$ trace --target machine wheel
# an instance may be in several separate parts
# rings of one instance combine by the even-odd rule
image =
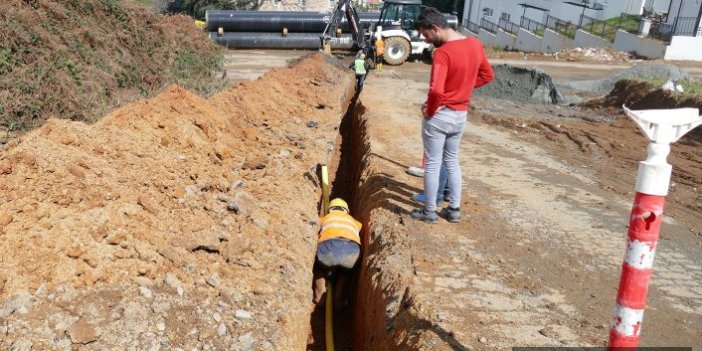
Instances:
[[[401,37],[389,37],[385,42],[385,47],[384,60],[390,65],[399,65],[405,62],[409,56],[411,51],[411,47],[409,42],[405,39]]]

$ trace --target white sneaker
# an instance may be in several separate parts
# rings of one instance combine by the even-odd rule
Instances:
[[[425,170],[423,168],[419,167],[416,167],[412,166],[414,167],[409,167],[406,172],[411,175],[413,176],[420,177],[424,177]]]

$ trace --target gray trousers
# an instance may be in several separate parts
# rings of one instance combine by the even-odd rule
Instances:
[[[426,160],[424,180],[425,200],[425,211],[436,211],[436,201],[439,189],[439,172],[443,161],[448,173],[448,183],[450,191],[450,207],[455,208],[460,207],[461,199],[462,177],[458,159],[459,145],[467,122],[467,111],[457,111],[444,107],[431,118],[423,120],[422,129],[422,137]]]

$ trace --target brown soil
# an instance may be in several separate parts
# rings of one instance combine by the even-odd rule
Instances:
[[[410,195],[422,191],[422,180],[404,174],[408,166],[417,166],[421,160],[419,105],[426,96],[428,66],[416,62],[369,76],[361,99],[368,110],[365,119],[370,140],[369,165],[361,183],[370,215],[364,266],[361,271],[355,319],[354,350],[509,350],[515,346],[601,346],[605,342],[620,270],[626,227],[638,161],[645,159],[646,141],[634,125],[617,110],[594,110],[571,106],[530,105],[492,98],[476,98],[460,154],[464,180],[464,196],[461,207],[465,217],[459,225],[440,220],[434,226],[410,219],[409,210],[422,206],[410,200]],[[661,234],[662,249],[651,288],[642,345],[699,345],[700,297],[699,283],[687,284],[691,276],[700,277],[699,259],[702,231],[698,218],[702,207],[700,171],[702,155],[698,141],[690,135],[674,145],[668,161],[674,166],[673,181],[665,212],[671,218]]]
[[[330,145],[336,137],[340,118],[349,102],[353,76],[318,54],[298,62],[293,68],[275,69],[259,80],[244,82],[206,100],[173,85],[154,99],[133,103],[115,111],[94,125],[53,119],[43,127],[7,145],[0,158],[1,177],[0,298],[7,301],[0,317],[10,322],[10,328],[0,332],[0,348],[7,349],[19,340],[30,340],[40,349],[56,348],[62,342],[80,343],[81,337],[66,333],[76,316],[103,335],[89,345],[102,349],[116,347],[127,336],[141,350],[155,343],[188,349],[205,346],[217,348],[249,341],[245,334],[251,332],[261,350],[304,348],[311,309],[311,271],[315,246],[318,195],[315,166],[330,160]],[[117,317],[134,300],[147,309],[146,315]],[[117,324],[130,322],[130,317],[148,325],[141,333]],[[174,308],[148,311],[150,300],[167,302]],[[233,315],[240,308],[253,313],[251,321]],[[60,316],[66,323],[45,325],[49,316]],[[14,306],[24,296],[33,296],[25,306]],[[153,329],[162,317],[166,328]],[[314,129],[306,125],[310,120],[319,123]]]
[[[0,277],[12,277],[0,281],[0,349],[100,349],[130,345],[137,349],[201,349],[322,350],[323,334],[310,302],[319,192],[315,172],[317,163],[330,163],[335,195],[346,196],[363,224],[363,263],[359,268],[351,309],[336,315],[336,347],[341,350],[508,350],[515,346],[599,346],[605,341],[614,298],[637,162],[644,158],[646,141],[618,111],[564,106],[525,105],[497,99],[476,98],[461,151],[464,174],[463,222],[431,225],[412,220],[408,211],[419,206],[408,198],[422,189],[421,180],[404,172],[421,161],[419,105],[426,95],[428,65],[411,63],[369,75],[360,104],[350,98],[353,78],[346,68],[315,55],[289,68],[274,70],[255,82],[248,81],[205,100],[174,86],[155,99],[128,105],[93,125],[57,120],[9,145],[0,158]],[[700,162],[699,141],[689,136],[675,145],[668,161],[674,165],[673,182],[666,210],[676,221],[665,226],[646,315],[645,345],[699,345],[702,320],[702,271],[700,267]],[[320,124],[315,128],[305,125],[312,119]],[[351,103],[355,107],[339,121]]]

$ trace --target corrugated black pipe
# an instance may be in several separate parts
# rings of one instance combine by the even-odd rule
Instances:
[[[227,48],[248,49],[253,49],[257,48],[264,49],[319,49],[320,45],[320,33],[289,33],[286,37],[279,33],[243,32],[226,32],[220,37],[217,32],[210,32],[209,36],[214,42]],[[349,33],[337,38],[332,38],[330,42],[332,49],[350,49],[354,46],[352,37]]]
[[[322,33],[330,19],[331,13],[309,12],[255,11],[236,11],[212,10],[206,12],[206,17],[207,27],[209,31],[217,31],[221,27],[226,32],[282,32],[283,28],[287,28],[289,33],[296,32],[301,32]],[[364,27],[368,27],[371,23],[375,23],[379,20],[380,13],[376,12],[368,12],[364,13],[359,13],[359,18]],[[351,31],[348,23],[344,17],[341,27],[343,31]]]

